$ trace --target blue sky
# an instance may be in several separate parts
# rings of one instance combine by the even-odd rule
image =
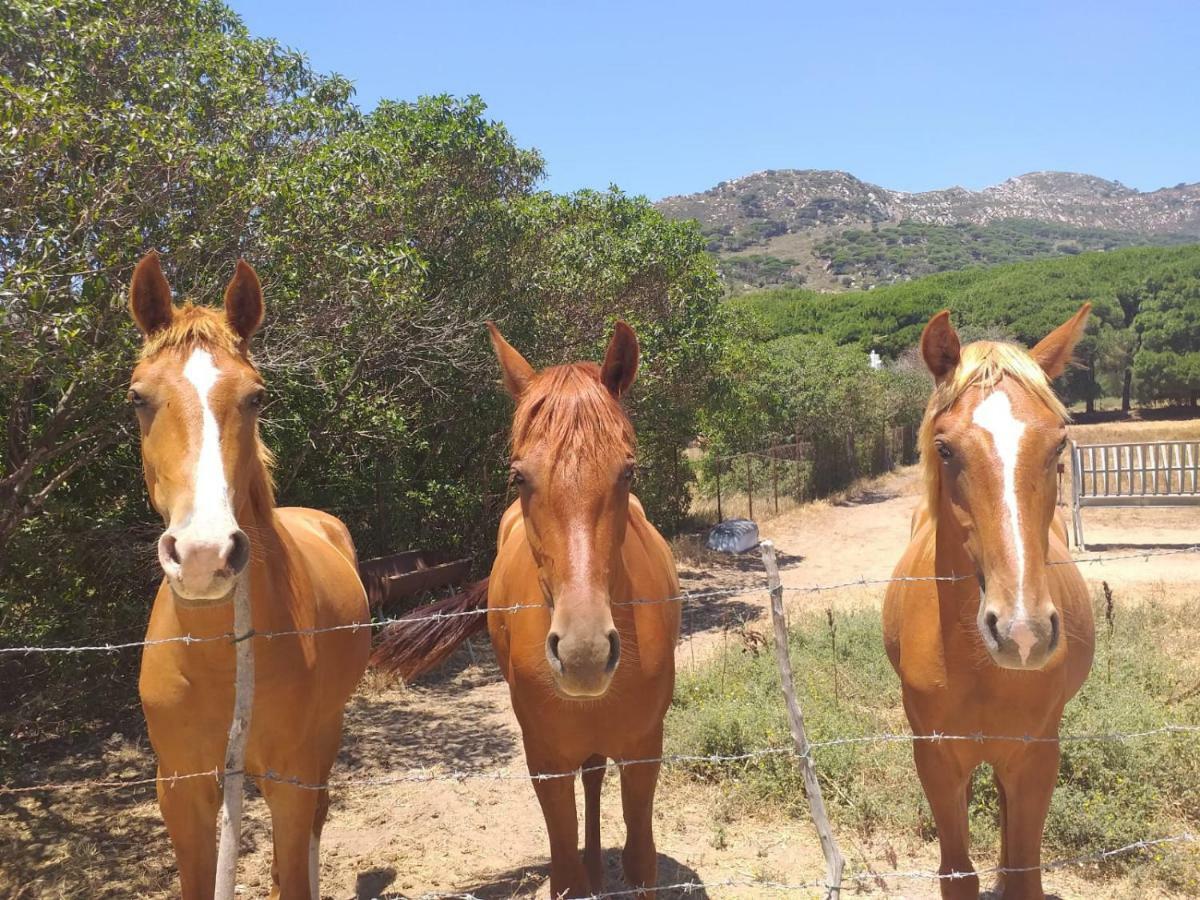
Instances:
[[[724,180],[766,168],[839,168],[889,188],[914,191],[957,185],[979,188],[1028,171],[1051,169],[1088,172],[1146,190],[1200,179],[1200,2],[924,2],[909,0],[876,3],[598,2],[316,2],[312,0],[231,0],[252,31],[305,52],[317,70],[339,72],[356,82],[358,102],[369,109],[381,98],[410,99],[429,93],[480,94],[522,146],[538,148],[546,159],[549,189],[606,188],[610,183],[653,198],[705,189]]]

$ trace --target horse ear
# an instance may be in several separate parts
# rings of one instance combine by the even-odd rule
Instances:
[[[169,326],[172,322],[174,311],[170,287],[162,271],[157,252],[151,249],[137,264],[132,277],[129,304],[132,317],[139,328],[147,337]]]
[[[264,314],[264,306],[260,281],[254,269],[243,260],[239,258],[234,275],[226,289],[224,297],[224,306],[226,318],[229,325],[244,341],[248,341],[261,325]]]
[[[533,368],[516,349],[506,341],[494,323],[490,321],[486,323],[494,351],[500,366],[504,385],[509,394],[515,399],[520,397],[535,373]]]
[[[640,350],[636,336],[632,328],[626,322],[618,320],[615,325],[614,333],[610,341],[601,370],[600,379],[602,383],[616,399],[620,399],[627,391],[635,379],[638,368]]]
[[[1029,352],[1042,368],[1050,380],[1054,380],[1063,374],[1072,357],[1075,347],[1084,334],[1092,306],[1090,302],[1085,302],[1073,317],[1050,333]]]
[[[934,316],[927,324],[922,333],[920,344],[922,356],[927,367],[939,384],[953,372],[958,366],[961,354],[961,345],[957,334],[951,323],[949,310],[943,310]]]

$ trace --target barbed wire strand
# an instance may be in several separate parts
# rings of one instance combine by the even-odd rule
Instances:
[[[254,781],[270,781],[309,790],[322,790],[332,787],[368,787],[441,781],[460,782],[468,779],[540,781],[575,777],[590,771],[617,769],[631,765],[747,762],[773,756],[801,756],[793,747],[774,747],[730,755],[667,755],[655,758],[607,761],[603,764],[554,773],[517,772],[511,769],[442,772],[422,769],[378,777],[351,777],[332,779],[322,784],[311,784],[268,771],[262,773],[213,770],[136,779],[96,779],[25,786],[0,785],[0,795],[19,795],[62,790],[110,790],[165,784],[168,789],[180,781],[208,777],[220,783],[225,775],[241,774]],[[1012,741],[1024,743],[1060,743],[1088,741],[1126,741],[1154,736],[1200,734],[1200,726],[1172,724],[1139,731],[1050,736],[910,734],[890,733],[837,738],[809,743],[805,756],[835,747],[879,743],[966,741]],[[93,646],[23,647],[0,648],[0,653],[58,652],[63,653],[105,652],[170,643],[192,644],[222,640],[242,641],[251,637],[271,638],[289,635],[305,635],[402,623],[414,624],[502,611],[543,608],[544,604],[519,604],[499,610],[482,609],[318,628],[197,637],[191,635]],[[1027,867],[992,867],[973,872],[938,873],[920,870],[852,873],[842,883],[862,883],[893,879],[945,880],[997,874],[1015,874],[1102,862],[1121,855],[1170,844],[1195,843],[1198,839],[1190,831],[1175,835],[1137,841],[1120,847]],[[830,889],[824,881],[788,883],[745,878],[708,882],[684,882],[659,886],[657,890],[691,892],[718,888],[747,887],[785,891]],[[860,579],[831,584],[783,588],[794,593],[813,593],[859,586],[918,581],[958,581],[976,577],[972,574],[943,576],[897,576],[881,579]],[[741,586],[681,594],[671,598],[626,601],[618,605],[639,605],[690,601],[742,594],[757,590],[758,585]],[[1083,564],[1200,552],[1200,545],[1052,562],[1048,565]],[[480,900],[470,893],[423,895],[423,900]],[[591,895],[594,900],[642,894],[638,888]]]
[[[745,762],[776,756],[795,756],[798,760],[835,747],[887,743],[948,742],[1078,743],[1082,742],[1121,743],[1157,736],[1200,735],[1200,725],[1167,724],[1153,728],[1128,732],[1097,732],[1052,736],[968,734],[964,735],[885,733],[809,741],[807,754],[803,756],[792,746],[768,747],[737,754],[676,754],[629,760],[615,760],[562,772],[534,773],[510,769],[444,771],[430,768],[419,768],[383,776],[346,776],[319,783],[311,783],[270,771],[260,772],[233,770],[222,772],[219,768],[136,779],[93,779],[22,786],[0,785],[0,796],[69,790],[110,790],[164,783],[169,787],[180,781],[198,778],[212,778],[220,782],[222,776],[238,774],[255,781],[268,781],[312,791],[349,787],[373,787],[415,783],[481,781],[546,781],[577,777],[587,772],[617,770],[630,766],[653,764],[677,765],[698,763],[711,764]]]
[[[384,619],[312,628],[269,631],[253,631],[239,636],[231,632],[207,636],[183,635],[157,639],[92,645],[26,646],[0,647],[0,654],[23,655],[42,653],[75,654],[89,652],[112,652],[175,643],[187,645],[220,641],[238,642],[254,637],[268,639],[289,636],[309,636],[331,632],[393,626],[403,627],[471,616],[547,608],[543,602],[495,608],[483,608],[418,616]],[[816,593],[849,588],[908,582],[957,582],[977,577],[974,573],[937,576],[896,576],[874,579],[863,578],[821,585],[782,587],[786,593]],[[637,599],[615,602],[613,606],[639,606],[703,600],[743,595],[763,588],[757,584],[744,584],[737,586],[700,591],[686,591],[671,597],[655,599]],[[1102,556],[1050,562],[1046,565],[1096,564],[1129,559],[1138,559],[1200,552],[1200,544],[1186,547],[1151,550],[1106,557]]]

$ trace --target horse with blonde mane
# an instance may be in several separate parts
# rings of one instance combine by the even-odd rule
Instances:
[[[486,585],[487,624],[521,729],[530,775],[566,775],[533,780],[549,834],[551,858],[550,886],[553,897],[582,897],[602,891],[604,873],[600,835],[600,795],[608,759],[621,763],[620,783],[627,838],[622,858],[627,884],[652,898],[658,870],[651,818],[663,741],[663,720],[674,690],[674,649],[680,627],[679,590],[673,555],[630,491],[635,467],[634,431],[619,402],[634,380],[640,351],[632,329],[618,321],[602,366],[584,362],[537,371],[489,324],[505,386],[516,402],[512,431],[511,480],[519,495],[500,520],[497,557]],[[375,664],[415,677],[439,661],[472,630],[458,617],[427,623],[424,635],[405,625],[395,626],[375,654]],[[573,770],[584,769],[585,849],[580,858]],[[481,607],[486,593],[480,586],[442,605],[443,613]]]
[[[942,897],[977,898],[980,886],[969,856],[968,807],[972,772],[984,761],[992,765],[999,797],[1001,845],[997,892],[1007,900],[1043,898],[1040,864],[1043,828],[1059,770],[1058,730],[1064,706],[1087,679],[1094,652],[1094,625],[1087,588],[1066,547],[1066,528],[1055,512],[1057,463],[1067,444],[1067,413],[1050,384],[1063,373],[1085,328],[1091,305],[1087,304],[1028,352],[1012,344],[981,341],[962,347],[945,311],[932,318],[921,336],[921,353],[936,383],[919,436],[927,495],[914,516],[911,541],[895,571],[896,577],[924,579],[890,584],[883,610],[886,650],[902,682],[904,707],[914,735],[983,735],[1016,740],[914,741],[915,764],[936,823],[941,851]]]
[[[239,579],[247,579],[255,632],[301,631],[370,622],[350,534],[338,519],[317,510],[274,507],[269,453],[258,439],[258,416],[265,397],[263,382],[251,359],[248,346],[264,315],[261,288],[254,270],[241,260],[225,293],[223,313],[189,304],[176,308],[155,252],[141,259],[133,275],[129,307],[145,341],[127,393],[140,427],[143,466],[150,499],[166,525],[157,546],[164,577],[152,607],[146,638],[143,654],[139,690],[158,767],[158,800],[175,852],[183,898],[211,900],[216,876],[216,822],[222,787],[213,776],[175,779],[171,776],[222,770],[233,709],[235,670],[232,597]],[[341,741],[344,706],[366,667],[370,644],[370,627],[254,640],[255,692],[246,752],[247,773],[272,773],[310,785],[325,784]],[[329,803],[328,791],[262,779],[260,786],[271,813],[273,836],[272,897],[318,900],[319,842]],[[170,640],[185,636],[207,640],[199,644]]]

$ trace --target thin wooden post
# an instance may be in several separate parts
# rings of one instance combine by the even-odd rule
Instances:
[[[716,489],[717,513],[718,523],[723,522],[721,491],[721,465],[722,461],[719,455],[716,460]]]
[[[234,900],[235,894],[245,776],[244,772],[246,744],[250,725],[254,691],[253,629],[249,591],[249,572],[237,578],[234,595],[234,628],[236,655],[236,670],[233,715],[229,731],[222,777],[223,797],[220,818],[220,832],[214,900]]]
[[[1071,442],[1072,478],[1072,509],[1073,527],[1076,549],[1087,550],[1084,541],[1080,499],[1082,490],[1083,470],[1083,459],[1082,450],[1075,442]]]
[[[771,473],[774,511],[777,516],[779,512],[778,479],[776,452],[772,447],[771,456]]]
[[[761,554],[768,581],[776,652],[792,737],[796,747],[811,814],[818,833],[827,868],[826,897],[835,900],[840,897],[844,860],[832,830],[811,756],[802,713],[796,697],[788,644],[787,624],[783,604],[783,592],[773,544],[769,539],[760,543]]]
[[[382,467],[381,466],[380,457],[376,457],[375,464],[375,537],[378,553],[387,552],[390,548],[385,535],[385,519],[383,503]]]
[[[752,520],[754,518],[753,511],[753,489],[751,463],[752,464],[751,456],[748,453],[745,457],[746,463],[746,477],[748,500],[748,518]]]
[[[802,468],[801,449],[799,437],[797,435],[794,454],[795,462],[795,498],[797,503],[801,502],[803,498],[803,492],[801,478]]]

